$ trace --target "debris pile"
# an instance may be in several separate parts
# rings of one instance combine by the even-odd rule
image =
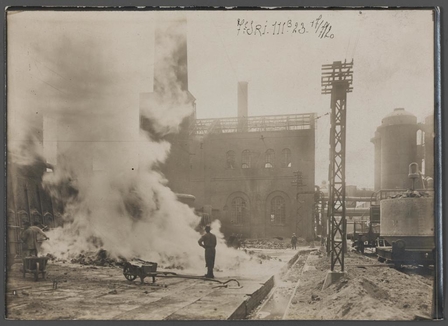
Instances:
[[[391,196],[389,196],[390,199],[405,198],[413,198],[430,197],[429,193],[423,191],[413,190],[407,190],[405,192]]]
[[[106,250],[101,249],[97,252],[81,253],[76,258],[71,259],[71,263],[76,263],[84,265],[105,266],[122,266],[126,260],[122,258],[120,259],[114,259],[110,257]]]
[[[291,242],[290,238],[285,238],[277,237],[279,238],[265,239],[246,239],[244,242],[244,247],[246,248],[263,249],[284,249],[291,248]],[[306,242],[303,238],[298,238],[298,245],[303,244]]]
[[[257,252],[253,250],[250,250],[244,249],[244,252],[251,256],[250,260],[253,260],[251,259],[256,258],[260,260],[277,260],[281,261],[282,260],[277,257],[274,257],[268,254],[266,254],[262,252]]]
[[[46,257],[49,259],[47,260],[54,261],[58,258],[57,257],[49,253],[48,254],[47,252]]]

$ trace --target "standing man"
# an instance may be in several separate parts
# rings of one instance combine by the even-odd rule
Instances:
[[[31,256],[37,256],[39,246],[38,241],[38,235],[42,236],[45,241],[49,239],[43,231],[39,227],[35,226],[31,227],[29,222],[24,222],[24,230],[21,236],[21,239],[23,243],[23,253],[24,257]]]
[[[291,241],[292,249],[295,250],[296,250],[296,248],[297,240],[298,240],[294,232],[291,239]]]
[[[215,248],[217,243],[217,240],[215,235],[211,233],[210,234],[211,228],[210,226],[206,226],[205,229],[206,233],[198,240],[198,244],[202,247],[205,248],[205,258],[207,270],[207,275],[206,273],[205,277],[210,278],[214,278],[213,272],[216,252]]]

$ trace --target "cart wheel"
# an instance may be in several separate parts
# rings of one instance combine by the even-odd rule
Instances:
[[[131,272],[131,270],[130,266],[125,266],[123,270],[123,273],[126,279],[130,281],[136,280],[137,276]]]

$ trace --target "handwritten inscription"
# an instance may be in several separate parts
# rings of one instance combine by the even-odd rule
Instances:
[[[329,22],[324,20],[321,15],[310,22],[295,21],[291,19],[282,21],[278,21],[272,22],[266,21],[262,23],[253,20],[241,19],[237,19],[237,35],[256,36],[262,36],[269,35],[273,36],[285,34],[299,35],[310,34],[314,35],[322,39],[328,38],[333,39],[335,35],[331,32],[332,26]]]

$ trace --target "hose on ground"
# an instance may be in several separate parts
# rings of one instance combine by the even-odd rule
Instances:
[[[178,274],[173,272],[157,272],[156,277],[175,278],[195,279],[199,280],[210,281],[220,283],[220,285],[216,287],[228,287],[228,283],[232,282],[236,282],[238,286],[238,288],[242,288],[241,284],[240,283],[237,279],[232,278],[225,281],[221,281],[216,279],[203,277],[199,276],[189,275]]]

